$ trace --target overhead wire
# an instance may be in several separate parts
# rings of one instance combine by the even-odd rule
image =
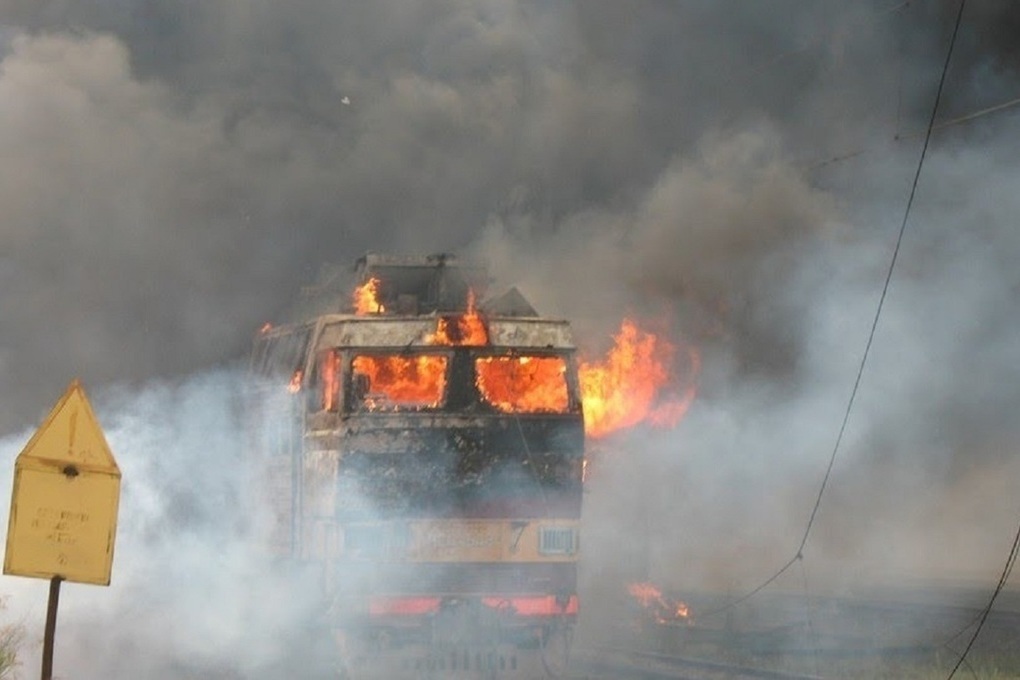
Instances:
[[[1020,97],[1008,101],[981,109],[977,111],[938,122],[930,129],[933,134],[941,130],[973,120],[989,114],[1004,111],[1020,104]],[[875,152],[876,146],[859,149],[814,162],[805,166],[806,170],[817,170],[826,166],[852,159],[870,152]],[[920,129],[916,132],[903,134],[898,133],[891,138],[891,142],[901,142],[918,138],[925,134]]]
[[[915,171],[906,205],[868,336],[855,379],[829,460],[804,532],[794,556],[770,577],[746,594],[721,607],[699,615],[703,617],[720,613],[746,600],[761,591],[789,569],[797,561],[803,559],[803,551],[810,535],[844,437],[876,334],[879,321],[882,313],[901,248],[912,207],[915,199],[921,173],[930,143],[951,59],[961,23],[966,0],[961,0],[935,96],[923,144]]]
[[[984,116],[995,113],[1020,105],[1020,96],[1008,101],[948,120],[937,123],[932,129],[932,132],[937,132],[960,124],[967,123]],[[814,162],[804,167],[808,171],[817,170],[830,165],[855,158],[870,152],[874,152],[877,147],[869,147],[833,156],[824,160]],[[920,137],[924,132],[916,131],[909,133],[896,133],[890,141],[903,141]]]
[[[1020,523],[1018,525],[1011,548],[999,580],[987,604],[982,611],[975,630],[960,657],[948,676],[946,680],[951,680],[966,659],[981,631],[990,613],[997,598],[1005,586],[1011,574],[1020,550]]]
[[[1020,97],[961,116],[945,121],[939,123],[934,126],[933,131],[937,131],[963,123],[967,122],[986,115],[1004,110],[1020,104]],[[895,139],[900,140],[919,136],[921,133],[914,133],[910,135],[896,135]]]

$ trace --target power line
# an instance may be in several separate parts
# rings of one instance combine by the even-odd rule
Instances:
[[[972,121],[983,116],[999,112],[1020,105],[1020,96],[1002,103],[961,116],[938,123],[932,128],[932,132],[942,131],[947,128]],[[824,160],[814,162],[806,166],[806,170],[813,171],[837,163],[855,158],[875,150],[875,146],[870,148],[864,148],[830,157]],[[925,133],[918,131],[910,133],[893,135],[892,141],[902,141],[919,137]]]
[[[953,126],[973,120],[977,118],[1009,108],[1020,104],[1020,97],[1018,97],[1003,103],[945,121],[941,122],[934,126],[933,131],[938,131]],[[898,140],[919,136],[918,132],[910,135],[898,135],[894,138]]]
[[[999,580],[986,606],[983,610],[978,620],[976,628],[967,645],[956,664],[946,680],[951,680],[966,658],[977,638],[990,613],[995,601],[1007,582],[1015,564],[1020,547],[1020,525],[1018,525],[1011,549]]]
[[[910,192],[886,276],[854,384],[823,480],[805,532],[797,552],[801,554],[806,544],[825,490],[849,420],[876,333],[879,321],[889,289],[916,193],[920,176],[929,146],[949,66],[961,23],[966,0],[961,0],[952,35],[936,93],[923,145],[913,179]]]
[[[797,561],[803,559],[803,551],[812,529],[844,436],[870,353],[901,247],[919,182],[920,176],[929,146],[949,66],[961,23],[966,0],[961,0],[953,31],[942,70],[920,156],[918,161],[904,213],[865,347],[851,392],[831,455],[801,541],[794,556],[774,574],[748,593],[720,608],[700,615],[705,616],[722,612],[749,598],[773,582]],[[1010,556],[1015,559],[1015,554]]]

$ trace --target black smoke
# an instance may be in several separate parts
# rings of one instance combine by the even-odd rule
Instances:
[[[425,4],[301,2],[278,6],[218,1],[26,2],[0,3],[2,34],[2,221],[0,384],[12,400],[0,421],[6,431],[29,420],[75,374],[92,384],[134,382],[214,365],[245,352],[252,329],[277,316],[324,262],[347,262],[366,249],[408,251],[464,249],[492,221],[503,222],[528,244],[523,257],[535,260],[550,239],[570,245],[601,239],[590,214],[627,216],[705,145],[706,137],[728,138],[768,125],[765,143],[786,155],[794,171],[835,154],[875,145],[886,156],[895,133],[922,128],[953,14],[951,3],[730,5],[726,3],[523,3],[511,7],[444,0]],[[682,258],[647,273],[653,281],[625,281],[627,295],[651,288],[673,302],[691,290],[663,280],[663,269],[683,269],[695,257],[701,268],[750,269],[800,236],[798,224],[732,224],[722,215],[717,226],[663,229]],[[958,112],[991,103],[1015,81],[1015,6],[984,1],[968,8],[949,97]],[[734,323],[769,350],[745,341],[751,364],[789,366],[797,333],[770,329],[745,314]],[[854,190],[876,167],[857,163],[848,177],[804,174],[804,184]],[[742,276],[726,305],[752,308],[761,289]],[[710,307],[728,295],[712,280],[692,297]],[[762,169],[754,156],[733,159],[745,174]],[[583,316],[583,300],[566,300],[570,316]]]

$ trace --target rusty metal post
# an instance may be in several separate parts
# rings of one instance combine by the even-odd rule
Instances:
[[[55,576],[50,580],[49,597],[43,644],[42,671],[41,676],[42,680],[52,680],[53,654],[56,620],[60,589],[60,584],[63,579],[59,576]]]

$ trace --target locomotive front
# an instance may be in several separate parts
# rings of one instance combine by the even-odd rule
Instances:
[[[363,675],[389,677],[400,671],[533,677],[562,670],[579,606],[576,587],[584,439],[574,345],[567,322],[539,317],[516,290],[475,306],[475,295],[484,292],[484,272],[443,257],[410,260],[368,256],[359,262],[359,284],[350,313],[326,313],[302,323],[266,330],[258,338],[252,364],[259,373],[289,372],[289,403],[275,412],[290,414],[269,438],[270,483],[276,490],[276,545],[293,560],[316,567],[347,667]]]

